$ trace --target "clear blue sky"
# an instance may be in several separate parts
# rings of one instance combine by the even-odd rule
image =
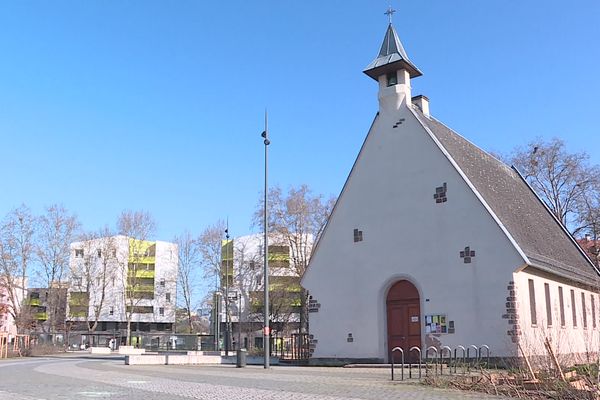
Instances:
[[[196,233],[215,220],[228,217],[233,235],[248,234],[251,216],[262,188],[263,146],[260,137],[265,106],[269,108],[271,141],[271,182],[285,187],[307,183],[318,193],[338,195],[377,109],[376,83],[361,72],[377,53],[386,29],[388,1],[110,1],[0,1],[0,216],[23,202],[39,213],[46,204],[61,203],[77,214],[87,230],[113,223],[122,209],[148,209],[158,221],[158,239],[167,240],[187,228]],[[572,151],[588,150],[594,163],[600,163],[598,116],[600,85],[600,2],[592,0],[569,3],[562,1],[391,1],[398,11],[393,20],[409,56],[425,75],[413,81],[413,92],[430,97],[432,114],[486,150],[505,152],[536,137],[562,137]]]

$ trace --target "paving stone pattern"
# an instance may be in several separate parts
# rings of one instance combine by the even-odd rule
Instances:
[[[389,381],[389,369],[362,369],[291,367],[273,367],[266,371],[261,367],[250,366],[243,369],[227,366],[125,366],[122,360],[73,358],[49,358],[18,361],[0,362],[0,400],[84,399],[93,398],[143,400],[223,399],[258,400],[326,400],[449,399],[495,399],[481,394],[429,388],[412,382]]]

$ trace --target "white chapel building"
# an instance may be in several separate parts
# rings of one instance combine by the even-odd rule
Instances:
[[[423,74],[408,57],[391,22],[377,57],[363,72],[378,82],[379,109],[301,282],[309,292],[309,317],[313,363],[354,362],[388,362],[391,348],[399,346],[408,354],[410,348],[488,346],[493,357],[510,357],[547,355],[544,343],[547,338],[562,362],[569,363],[568,356],[596,352],[599,346],[600,314],[599,273],[573,238],[550,212],[516,169],[504,164],[434,118],[430,113],[428,99],[423,96],[412,97],[411,80]]]

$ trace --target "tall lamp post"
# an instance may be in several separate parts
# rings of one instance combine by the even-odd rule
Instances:
[[[229,299],[229,241],[228,222],[225,230],[226,238],[226,244],[225,242],[226,250],[225,255],[226,259],[226,263],[225,280],[226,280],[225,287],[225,314],[226,319],[225,328],[225,355],[228,356],[230,348],[230,336],[231,332],[230,327]]]
[[[265,110],[265,129],[260,136],[264,139],[264,211],[263,209],[264,225],[264,319],[263,336],[264,358],[264,368],[267,369],[270,367],[270,335],[269,312],[269,279],[268,256],[268,147],[270,143],[268,136],[268,116]]]

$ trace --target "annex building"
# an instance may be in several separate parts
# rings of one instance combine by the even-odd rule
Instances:
[[[563,362],[569,362],[568,357],[596,352],[599,336],[600,299],[598,293],[599,273],[574,239],[552,214],[516,169],[504,164],[433,117],[426,96],[411,96],[411,80],[423,75],[406,53],[391,22],[378,55],[363,73],[378,82],[379,110],[365,139],[302,281],[310,296],[309,302],[312,363],[323,363],[344,360],[378,362],[388,361],[391,349],[399,345],[407,354],[411,347],[489,345],[493,357],[520,357],[519,345],[528,356],[547,355],[543,342],[548,340]]]

